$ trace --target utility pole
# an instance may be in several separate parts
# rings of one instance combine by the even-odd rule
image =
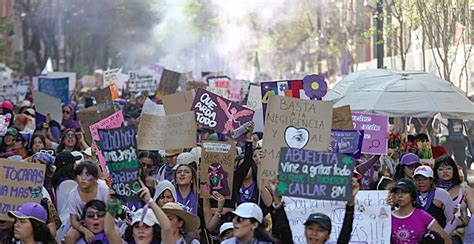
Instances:
[[[376,30],[376,43],[377,63],[377,68],[384,68],[384,60],[383,62],[384,56],[384,50],[383,29],[383,0],[377,0],[375,12]]]

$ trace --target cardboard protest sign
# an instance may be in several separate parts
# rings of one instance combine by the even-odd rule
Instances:
[[[388,150],[388,116],[384,115],[379,115],[373,114],[352,112],[352,118],[355,130],[364,130],[364,140],[362,146],[362,153],[369,154],[386,155]]]
[[[186,90],[192,90],[200,88],[205,89],[209,86],[208,85],[207,83],[192,81],[188,81],[186,88]]]
[[[53,78],[39,77],[38,80],[38,91],[42,92],[50,96],[58,98],[64,103],[68,103],[69,99],[69,78],[65,77],[66,78]]]
[[[161,104],[157,104],[150,99],[148,98],[147,97],[142,108],[142,113],[141,111],[142,116],[144,114],[161,116],[165,116],[166,114],[164,108],[165,107]]]
[[[129,71],[129,91],[134,92],[147,92],[152,91],[156,89],[156,84],[155,79],[151,71],[147,70],[136,70],[134,71]]]
[[[11,121],[12,114],[8,113],[5,115],[0,115],[0,136],[5,136],[5,135],[7,132],[8,127]]]
[[[330,143],[330,129],[332,114],[332,102],[324,101],[305,100],[280,96],[270,96],[266,118],[266,122],[264,130],[263,147],[265,156],[259,169],[259,175],[265,179],[270,180],[277,176],[278,168],[278,161],[280,157],[280,149],[284,147],[320,151],[328,151]]]
[[[247,106],[252,109],[255,110],[261,108],[262,108],[262,100],[261,91],[260,87],[255,85],[251,85],[250,88],[247,101]]]
[[[32,91],[33,98],[35,106],[36,113],[39,113],[45,116],[49,115],[50,114],[52,120],[54,120],[59,123],[63,122],[62,121],[62,110],[61,101],[59,98],[53,97],[44,93],[37,91]]]
[[[330,127],[334,130],[352,130],[354,129],[353,125],[351,109],[350,110],[350,105],[335,108],[333,110],[332,127]]]
[[[106,160],[110,175],[112,179],[112,189],[125,201],[136,200],[140,198],[137,194],[137,192],[141,187],[139,180],[139,161],[137,156],[136,145],[137,147],[135,125],[112,129],[98,129],[98,133],[100,140],[99,146]]]
[[[242,81],[237,79],[235,80],[230,81],[228,88],[229,90],[229,100],[239,102],[241,99]]]
[[[105,118],[94,124],[93,124],[89,127],[92,139],[95,142],[96,146],[96,153],[104,173],[107,174],[108,171],[106,165],[106,160],[103,154],[98,146],[100,140],[101,140],[99,136],[98,129],[108,129],[117,128],[123,125],[124,119],[123,115],[121,111],[117,111],[117,112]]]
[[[264,130],[264,124],[263,120],[264,116],[263,113],[263,109],[261,108],[257,109],[256,109],[253,117],[253,121],[255,125],[254,128],[254,132],[263,132]]]
[[[88,107],[90,108],[82,109],[76,112],[77,118],[78,116],[78,121],[80,124],[81,128],[84,133],[85,139],[88,144],[88,145],[92,145],[92,140],[91,133],[89,129],[89,127],[93,124],[97,122],[101,119],[98,113],[97,112],[97,108],[95,107]]]
[[[113,69],[109,69],[105,71],[104,70],[103,77],[103,87],[106,87],[112,84],[117,84],[117,83],[119,80],[119,75],[118,77],[119,71],[119,69],[117,68]]]
[[[107,86],[107,87],[97,90],[93,93],[93,95],[96,101],[97,111],[97,112],[103,116],[105,115],[108,116],[114,113],[115,111],[111,92],[110,87]]]
[[[0,159],[0,220],[12,220],[7,216],[8,212],[16,210],[23,204],[27,202],[35,202],[39,203],[43,197],[42,192],[43,183],[45,178],[45,165],[25,162]]]
[[[181,148],[191,148],[196,146],[196,127],[194,115],[192,111],[182,113],[173,115],[159,116],[144,114],[141,117],[138,129],[138,149],[143,150],[163,150]]]
[[[278,176],[279,182],[276,188],[280,194],[287,196],[313,199],[346,201],[350,199],[352,190],[351,186],[352,182],[353,171],[355,164],[355,159],[349,156],[343,154],[287,148],[281,148],[280,155]]]
[[[160,100],[163,98],[161,97],[171,94],[175,93],[179,85],[179,82],[181,74],[180,73],[165,69],[163,69],[162,73],[157,92],[156,93],[156,98]]]
[[[352,229],[350,243],[390,243],[391,227],[391,211],[390,207],[386,202],[388,195],[388,191],[359,191],[356,197],[353,227]],[[310,214],[317,212],[327,214],[331,221],[332,226],[329,240],[324,243],[336,243],[344,221],[346,202],[339,201],[317,200],[288,197],[284,197],[285,209],[292,232],[293,240],[295,244],[301,244],[306,242],[304,231],[305,229],[304,223]]]
[[[309,97],[305,93],[303,89],[303,85],[302,80],[289,80],[285,81],[281,81],[261,82],[261,93],[262,99],[261,101],[264,115],[266,115],[267,105],[269,101],[269,97],[273,95],[278,96],[284,96],[288,97],[304,99],[309,100]],[[266,119],[264,116],[264,121]]]
[[[191,110],[191,107],[195,96],[195,92],[196,91],[192,90],[190,91],[180,92],[162,97],[162,101],[166,114],[168,115],[186,112]]]
[[[335,153],[342,153],[350,155],[357,159],[360,157],[363,139],[364,131],[354,130],[331,130],[331,151]]]
[[[209,198],[213,191],[219,192],[228,199],[232,198],[234,164],[234,162],[236,155],[235,145],[232,143],[207,141],[203,142],[200,169],[200,193]]]
[[[228,135],[241,141],[245,139],[245,133],[238,134],[238,129],[243,126],[253,118],[254,111],[244,107],[203,89],[198,89],[192,105],[192,109],[196,114],[196,121],[205,127],[226,135]]]

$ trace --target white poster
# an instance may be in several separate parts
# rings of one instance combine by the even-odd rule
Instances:
[[[388,196],[388,191],[359,191],[356,198],[352,235],[350,243],[390,243],[391,225],[391,207],[385,203]],[[336,243],[338,237],[342,227],[345,213],[346,202],[334,201],[312,200],[308,199],[284,197],[284,201],[286,205],[285,209],[292,232],[294,243],[306,243],[304,232],[304,223],[310,214],[318,212],[326,214],[330,217],[332,224],[332,230],[330,236],[330,240],[326,243]]]

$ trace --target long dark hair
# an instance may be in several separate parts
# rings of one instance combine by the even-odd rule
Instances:
[[[95,178],[98,179],[99,177],[98,167],[93,163],[90,161],[83,161],[77,165],[75,170],[74,172],[74,176],[76,177],[81,174],[85,168],[87,172]]]
[[[40,134],[36,133],[38,134],[33,134],[30,145],[31,150],[33,150],[34,139],[38,137],[41,140],[45,147],[46,149],[46,137],[44,135]]]
[[[65,150],[65,142],[66,136],[69,131],[73,131],[74,133],[77,132],[73,129],[66,129],[62,134],[60,141],[60,143],[57,149],[57,153],[59,153]],[[75,143],[73,151],[81,151],[81,148],[79,146],[79,140],[76,135],[73,136],[76,136],[76,145]]]
[[[272,234],[265,230],[266,224],[267,226],[265,219],[262,224],[259,224],[257,228],[254,231],[254,235],[255,239],[259,241],[263,241],[275,243],[279,243],[279,241],[275,238],[272,235]],[[255,223],[258,221],[254,219],[249,220],[253,223]]]
[[[433,167],[434,175],[434,181],[436,185],[439,178],[437,171],[440,166],[444,164],[447,165],[451,166],[453,169],[453,176],[452,180],[455,185],[459,185],[462,183],[461,180],[457,166],[456,162],[453,160],[451,156],[447,155],[439,157],[435,160],[434,169]]]
[[[140,223],[136,223],[132,226],[128,226],[125,231],[124,235],[122,236],[124,241],[125,241],[128,243],[135,243],[133,235],[133,227],[134,225],[138,225]],[[161,243],[162,240],[161,235],[161,227],[157,224],[155,224],[152,226],[153,230],[153,236],[152,243]]]
[[[60,184],[61,183],[66,180],[75,180],[74,169],[75,162],[66,162],[66,164],[61,166],[57,164],[56,165],[57,168],[54,173],[52,180],[52,185],[55,190],[57,190],[57,188]]]
[[[176,182],[177,182],[177,176],[178,168],[185,166],[189,168],[190,169],[192,173],[191,190],[191,191],[196,192],[197,192],[198,189],[196,188],[198,187],[197,182],[197,175],[196,171],[192,166],[185,164],[181,164],[176,168],[174,176],[174,180],[177,192],[179,190],[178,186]]]

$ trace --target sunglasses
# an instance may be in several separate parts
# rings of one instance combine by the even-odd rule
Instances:
[[[240,223],[248,219],[253,220],[249,218],[244,218],[236,215],[235,217],[234,215],[234,220],[235,218],[236,222]]]
[[[43,153],[45,153],[50,155],[53,156],[54,154],[54,150],[48,150],[42,149],[38,152]]]
[[[63,109],[63,113],[68,114],[70,114],[70,111],[64,110]]]
[[[91,211],[87,211],[89,212],[86,212],[85,216],[88,218],[96,218],[94,217],[100,218],[104,217],[106,213],[105,211],[99,211],[95,212]]]

